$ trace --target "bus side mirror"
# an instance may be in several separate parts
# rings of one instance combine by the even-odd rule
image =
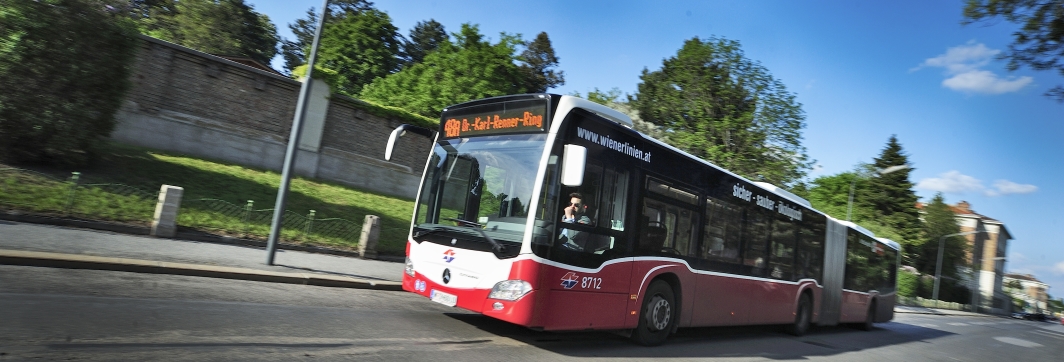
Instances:
[[[586,155],[587,151],[585,147],[571,144],[564,145],[564,154],[561,175],[561,183],[565,186],[579,186],[582,184],[586,161]]]
[[[385,155],[384,159],[390,161],[395,145],[399,138],[405,135],[407,131],[413,132],[430,138],[434,138],[434,131],[426,128],[407,124],[402,124],[392,131],[386,145]]]

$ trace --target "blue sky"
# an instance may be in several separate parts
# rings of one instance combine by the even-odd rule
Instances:
[[[1064,178],[1064,105],[1040,95],[1064,79],[1054,72],[1010,71],[994,55],[1008,47],[1015,26],[1007,23],[960,25],[963,0],[866,2],[844,1],[522,1],[377,0],[375,6],[388,14],[404,36],[419,21],[434,19],[453,32],[463,23],[479,24],[482,33],[497,41],[499,32],[516,33],[529,40],[542,31],[548,32],[567,83],[550,91],[562,94],[617,88],[626,93],[635,93],[642,69],[659,70],[663,59],[674,56],[686,39],[720,37],[740,41],[747,57],[760,62],[796,96],[807,115],[804,144],[817,165],[811,177],[841,173],[877,156],[891,135],[897,136],[915,169],[910,175],[923,202],[942,191],[949,204],[967,200],[974,211],[1003,222],[1015,239],[1010,242],[1006,271],[1032,274],[1054,287],[1049,293],[1064,298],[1064,217],[1055,209],[1064,202],[1060,179]],[[321,0],[245,0],[270,17],[283,37],[293,38],[287,25],[304,16],[309,7],[321,7]],[[273,65],[279,69],[283,63],[278,58]]]

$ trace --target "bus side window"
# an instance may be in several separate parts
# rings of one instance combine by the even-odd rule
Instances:
[[[796,279],[800,280],[806,278],[810,278],[820,281],[822,263],[824,231],[823,220],[812,216],[812,219],[802,223],[799,231],[800,235],[798,250],[798,255],[795,267]]]
[[[794,252],[797,236],[794,222],[786,216],[779,214],[773,224],[773,231],[771,235],[771,247],[770,251],[769,276],[776,279],[791,280],[793,275]]]
[[[705,230],[701,246],[699,257],[707,259],[739,264],[739,256],[742,219],[742,211],[735,205],[721,201],[713,197],[706,197]]]
[[[757,208],[751,208],[747,210],[747,219],[745,224],[747,228],[745,235],[746,237],[743,243],[744,249],[742,255],[744,265],[753,268],[753,275],[758,276],[762,276],[766,265],[768,239],[771,223],[771,218],[765,215],[766,212]]]
[[[695,256],[698,252],[693,248],[697,233],[697,229],[700,216],[696,209],[699,200],[696,194],[676,187],[648,176],[647,185],[648,197],[644,197],[643,202],[644,231],[641,235],[640,248],[644,253],[677,256]],[[657,233],[664,233],[664,239],[659,241]]]

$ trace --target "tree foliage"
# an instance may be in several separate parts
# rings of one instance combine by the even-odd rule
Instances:
[[[705,40],[694,38],[687,41],[674,57],[665,60],[661,69],[656,71],[643,70],[637,93],[631,100],[643,120],[661,126],[670,144],[751,179],[788,187],[803,178],[811,164],[801,143],[801,131],[804,126],[804,113],[793,95],[759,63],[746,58],[738,41],[716,38]]]
[[[346,11],[340,14],[331,13],[325,24],[319,44],[316,66],[334,70],[339,74],[339,81],[330,85],[333,91],[352,96],[358,95],[364,86],[379,78],[386,77],[399,69],[401,40],[398,30],[391,22],[390,16],[374,8],[361,11]]]
[[[115,124],[114,116],[129,85],[128,80],[137,47],[136,27],[127,17],[106,11],[108,2],[89,0],[41,0],[37,1],[5,1],[0,10],[0,157],[17,162],[45,162],[59,164],[81,164],[90,161],[102,140],[110,134]]]
[[[281,52],[285,62],[284,71],[289,73],[297,67],[305,64],[307,55],[312,42],[318,19],[318,12],[312,7],[307,10],[306,17],[288,25],[296,39],[292,40],[286,39],[281,40]],[[338,15],[362,12],[373,8],[373,3],[365,0],[330,0],[327,11],[331,14],[325,21],[330,22]]]
[[[521,42],[517,36],[503,34],[498,42],[493,44],[481,35],[476,25],[463,24],[459,33],[453,33],[455,40],[442,43],[437,50],[426,55],[423,61],[386,77],[381,78],[366,86],[360,98],[384,105],[400,107],[423,116],[437,118],[446,106],[476,99],[524,92],[522,74],[515,62],[515,49]]]
[[[570,95],[587,99],[587,100],[601,104],[626,114],[633,122],[633,128],[636,130],[660,141],[667,142],[667,136],[660,126],[642,120],[638,112],[629,101],[627,97],[622,97],[622,91],[618,88],[613,88],[607,91],[601,91],[597,87],[587,93],[586,97],[577,92],[571,92]]]
[[[944,201],[942,194],[938,192],[924,208],[924,218],[922,238],[912,245],[915,266],[920,272],[934,275],[937,264],[938,250],[941,238],[946,235],[955,234],[960,232],[955,216],[950,207]],[[957,278],[957,267],[966,265],[965,259],[968,246],[966,239],[960,236],[952,236],[945,239],[943,243],[942,275]]]
[[[559,59],[556,55],[546,32],[541,32],[528,45],[518,58],[523,64],[519,67],[524,75],[525,82],[524,87],[528,93],[539,93],[546,92],[549,88],[553,88],[564,84],[564,71],[557,70],[553,69],[558,67]]]
[[[269,64],[278,51],[279,37],[275,26],[266,15],[257,12],[243,0],[175,0],[163,1],[143,1],[136,9],[141,9],[140,14],[145,16],[140,20],[142,29],[147,35],[211,54],[247,57],[265,65]]]
[[[409,38],[403,42],[402,52],[404,57],[404,68],[414,64],[422,62],[427,54],[439,48],[441,44],[447,42],[449,38],[443,25],[433,19],[429,19],[431,20],[418,22],[409,32]]]
[[[915,206],[919,199],[913,190],[914,185],[910,180],[910,174],[913,170],[896,137],[892,135],[886,146],[870,166],[876,174],[868,179],[868,187],[861,189],[854,202],[874,211],[872,218],[894,229],[901,236],[902,240],[895,240],[904,245],[908,242],[918,239],[921,227],[919,211]],[[908,167],[884,174],[878,173],[889,168],[904,165]]]
[[[1012,23],[1019,25],[1020,29],[1013,33],[1014,38],[1007,51],[1001,57],[1009,60],[1008,69],[1015,70],[1025,65],[1035,70],[1055,70],[1064,77],[1064,63],[1061,59],[1064,55],[1064,0],[968,0],[963,12],[964,18],[962,24],[986,21],[1000,17]],[[1044,94],[1064,104],[1064,86],[1058,85]]]

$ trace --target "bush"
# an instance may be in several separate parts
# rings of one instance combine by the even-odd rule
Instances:
[[[912,298],[918,296],[919,282],[919,276],[910,272],[902,270],[898,270],[897,291],[899,295]]]
[[[129,84],[128,80],[137,45],[136,30],[131,20],[119,11],[100,0],[40,0],[36,1],[4,1],[0,11],[0,158],[10,161],[76,165],[90,161],[104,138],[109,136],[115,125],[114,115],[119,108]]]

